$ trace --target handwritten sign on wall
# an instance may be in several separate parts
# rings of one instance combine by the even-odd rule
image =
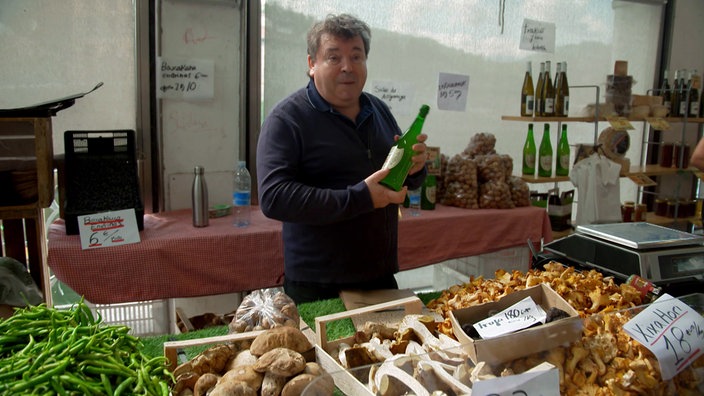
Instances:
[[[438,109],[442,110],[457,111],[465,111],[468,98],[469,76],[465,75],[446,73],[440,72],[438,79],[438,84],[437,101]]]
[[[388,105],[395,115],[405,115],[412,114],[419,109],[410,109],[414,102],[415,87],[411,83],[386,80],[379,80],[373,82],[371,85],[371,93],[378,97]]]
[[[521,36],[519,49],[540,52],[554,53],[555,45],[555,24],[553,23],[542,22],[529,19],[524,19],[521,31]]]
[[[214,64],[213,60],[163,58],[157,59],[157,98],[195,100],[212,99],[214,95]]]

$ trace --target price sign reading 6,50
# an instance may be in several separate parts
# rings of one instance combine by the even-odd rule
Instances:
[[[649,349],[658,359],[663,380],[669,380],[683,370],[704,353],[704,318],[689,306],[667,294],[665,294],[624,325],[624,329],[629,335]]]

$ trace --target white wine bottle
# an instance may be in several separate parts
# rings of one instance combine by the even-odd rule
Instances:
[[[534,99],[535,97],[534,116],[543,116],[543,108],[544,108],[542,99],[543,95],[543,84],[545,67],[545,63],[541,61],[540,66],[540,71],[536,85]]]
[[[559,117],[567,117],[569,113],[569,85],[567,77],[567,65],[566,61],[561,63],[560,73],[556,82],[555,95],[555,115]]]
[[[531,61],[528,60],[522,88],[521,93],[521,116],[533,116],[534,108],[534,89],[532,75],[532,68]]]
[[[412,147],[417,143],[417,138],[421,133],[424,122],[429,110],[429,105],[422,105],[416,118],[407,131],[402,135],[391,149],[381,169],[390,169],[389,174],[379,183],[396,191],[400,191],[412,165],[412,158],[414,154]]]
[[[552,78],[550,75],[550,61],[545,61],[545,70],[543,84],[542,95],[543,109],[542,116],[554,116],[554,104],[555,92],[554,87],[552,83]]]

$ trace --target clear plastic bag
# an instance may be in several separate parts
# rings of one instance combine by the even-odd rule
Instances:
[[[478,202],[481,209],[509,209],[514,208],[509,184],[502,180],[492,180],[480,185],[480,193]]]
[[[478,189],[477,168],[476,161],[465,155],[457,154],[448,163],[444,180],[444,192],[441,202],[444,205],[472,209],[478,209]]]
[[[526,181],[519,177],[515,176],[511,176],[509,182],[511,193],[512,201],[515,207],[519,207],[530,206],[530,190],[529,186]]]
[[[292,299],[283,292],[275,289],[262,289],[253,292],[244,297],[241,303],[235,313],[235,316],[229,325],[229,333],[238,333],[267,329],[282,326],[286,326],[299,327],[300,317],[297,307]]]
[[[4,304],[16,307],[23,307],[29,305],[37,305],[43,302],[43,295],[24,265],[20,262],[10,257],[0,257],[0,304]]]

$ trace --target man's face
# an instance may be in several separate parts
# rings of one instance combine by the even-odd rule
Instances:
[[[321,44],[314,59],[308,56],[309,73],[313,77],[316,88],[323,98],[339,111],[343,109],[358,106],[358,101],[367,78],[366,57],[362,37],[357,36],[351,39],[340,38],[326,33],[321,36]]]

